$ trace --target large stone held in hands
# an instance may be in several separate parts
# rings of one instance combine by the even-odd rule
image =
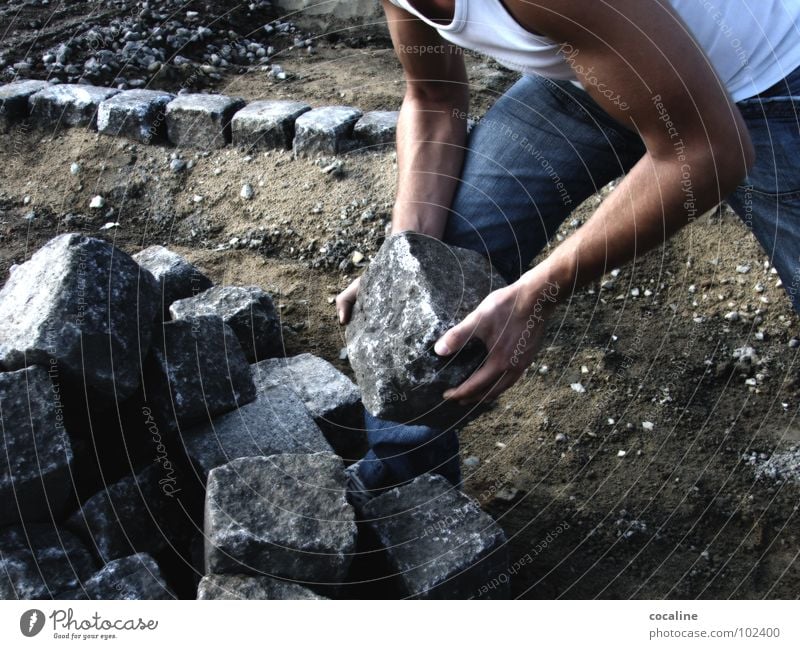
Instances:
[[[508,597],[508,579],[497,578],[504,573],[507,578],[508,560],[505,534],[492,518],[480,509],[476,502],[456,489],[442,476],[426,474],[403,486],[391,490],[368,502],[362,515],[378,537],[385,550],[389,564],[405,597],[440,599],[464,599],[487,596],[500,599]],[[501,587],[489,589],[488,585],[498,583]]]
[[[235,114],[231,123],[233,145],[249,150],[266,149],[291,149],[295,130],[295,122],[298,117],[312,108],[303,102],[288,100],[263,100],[253,102],[249,104]]]
[[[167,129],[169,141],[177,146],[201,149],[215,149],[222,148],[231,141],[231,119],[236,112],[246,105],[243,99],[216,94],[189,93],[177,97],[168,104],[166,110]]]
[[[293,150],[296,155],[318,154],[335,154],[346,150],[351,144],[354,125],[362,115],[361,111],[355,108],[346,106],[327,106],[306,112],[299,116],[295,123],[295,134],[293,142]]]
[[[58,370],[103,395],[123,400],[134,392],[139,384],[140,364],[150,345],[154,318],[158,305],[158,286],[152,275],[138,266],[126,253],[101,240],[76,234],[65,234],[55,237],[15,270],[0,292],[0,311],[3,315],[3,325],[0,329],[0,365],[11,370],[34,364],[48,365],[50,358],[58,361]]]
[[[167,322],[159,330],[153,344],[147,372],[146,397],[167,427],[174,428],[199,422],[239,407],[255,399],[256,394],[247,360],[233,331],[217,316],[199,316],[188,319]]]
[[[439,424],[463,415],[460,408],[441,399],[445,390],[461,384],[480,366],[487,352],[481,340],[473,339],[459,353],[442,358],[433,351],[437,339],[476,308],[490,292],[505,286],[504,280],[480,253],[447,245],[438,240],[421,234],[408,232],[388,238],[362,277],[357,300],[346,332],[348,353],[366,409],[376,416],[390,421]]]
[[[93,574],[96,568],[92,556],[80,541],[68,531],[43,524],[5,527],[0,532],[0,599],[53,599],[64,591],[75,589]]]
[[[80,588],[60,594],[58,599],[89,600],[152,600],[175,599],[175,596],[167,585],[156,562],[148,553],[138,553],[133,555],[111,561],[84,582]]]
[[[34,123],[42,128],[51,130],[60,127],[83,127],[96,128],[97,114],[100,103],[119,93],[117,89],[99,87],[83,84],[59,84],[49,86],[29,96],[29,103],[31,119]]]
[[[61,406],[47,371],[38,365],[12,372],[0,373],[0,429],[3,451],[0,463],[0,526],[21,520],[27,522],[50,519],[51,513],[57,517],[63,514],[71,491],[70,465],[73,458],[70,442],[63,426]]]
[[[163,246],[153,245],[133,255],[133,259],[143,268],[149,271],[160,284],[161,292],[161,301],[165,315],[168,315],[169,306],[177,300],[194,296],[206,290],[212,286],[211,280],[192,264],[180,255]]]
[[[297,395],[302,401],[337,454],[355,459],[358,451],[362,449],[365,439],[360,391],[353,382],[326,360],[308,353],[304,353],[293,357],[268,359],[250,366],[257,389],[281,387]]]
[[[197,600],[321,600],[325,598],[298,584],[265,576],[235,575],[205,575],[198,584],[197,595]]]
[[[272,576],[300,582],[334,585],[345,580],[356,544],[355,512],[345,499],[345,479],[342,460],[334,455],[320,454],[289,454],[237,459],[212,471],[208,479],[205,516],[205,561],[207,574],[251,574]]]
[[[282,344],[280,320],[270,296],[258,287],[219,286],[211,288],[194,296],[176,301],[169,308],[172,319],[177,320],[199,316],[219,316],[235,333],[249,362],[253,362],[282,354]]]
[[[256,383],[257,396],[255,400],[233,411],[219,416],[209,423],[200,425],[184,432],[181,437],[187,453],[201,478],[205,480],[211,470],[238,458],[286,453],[302,453],[331,452],[331,448],[299,397],[284,385],[265,385]]]
[[[133,89],[121,92],[100,103],[97,118],[97,128],[100,133],[116,136],[123,136],[138,142],[147,144],[164,140],[166,135],[165,109],[167,104],[174,99],[174,95],[163,91],[143,89]]]

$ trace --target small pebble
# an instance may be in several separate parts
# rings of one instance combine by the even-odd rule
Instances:
[[[244,184],[241,188],[240,192],[240,196],[242,199],[249,200],[254,197],[254,190],[250,184]]]
[[[105,205],[105,199],[99,195],[95,195],[91,200],[89,205],[90,209],[102,209]]]

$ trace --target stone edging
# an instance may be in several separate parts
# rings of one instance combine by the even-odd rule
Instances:
[[[363,111],[349,106],[313,107],[303,102],[290,100],[259,100],[247,103],[243,99],[219,94],[183,93],[176,95],[163,91],[142,89],[120,90],[81,84],[57,84],[36,80],[22,80],[0,86],[0,131],[6,132],[16,125],[26,122],[41,128],[83,127],[107,135],[120,136],[145,144],[170,144],[180,147],[205,150],[222,148],[231,145],[247,150],[290,149],[297,155],[336,154],[363,148],[371,148],[394,144],[398,111]]]

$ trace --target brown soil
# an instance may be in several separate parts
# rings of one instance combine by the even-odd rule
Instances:
[[[486,413],[462,432],[463,457],[479,457],[478,468],[465,468],[466,489],[494,514],[509,536],[515,597],[797,598],[800,477],[796,471],[770,472],[769,456],[790,457],[800,445],[800,430],[795,419],[800,400],[796,351],[788,342],[797,332],[797,320],[763,253],[735,216],[726,211],[699,219],[671,242],[621,270],[613,290],[585,289],[557,313],[538,363]],[[56,134],[17,130],[0,138],[0,271],[2,275],[58,232],[77,231],[110,239],[130,253],[153,243],[167,244],[200,266],[217,283],[259,285],[277,294],[286,326],[288,353],[313,352],[350,371],[339,358],[344,336],[334,319],[332,298],[359,270],[350,264],[343,273],[337,267],[356,250],[368,256],[379,245],[393,198],[395,169],[392,151],[343,155],[344,176],[326,175],[314,160],[294,160],[289,153],[258,154],[248,160],[241,151],[179,152],[195,166],[181,175],[169,171],[170,148],[146,147],[75,130]],[[399,69],[390,50],[322,46],[315,56],[300,52],[280,63],[296,77],[278,83],[255,71],[225,80],[220,90],[248,98],[291,97],[318,104],[347,103],[366,109],[397,109],[404,91]],[[476,113],[486,109],[494,95],[484,79],[495,70],[478,59],[470,59]],[[762,364],[749,367],[733,360],[734,349],[752,345]],[[97,215],[88,205],[96,193],[105,196],[108,205]],[[257,193],[251,202],[238,197],[242,183],[251,183]],[[577,210],[575,218],[586,219],[597,201],[595,196]],[[743,317],[729,323],[723,315],[737,309]],[[82,165],[77,177],[69,173],[72,161]],[[359,219],[366,209],[373,209],[374,220]],[[739,265],[750,265],[749,274],[737,273]],[[586,392],[578,393],[570,385],[581,382]],[[100,231],[110,221],[120,226]]]

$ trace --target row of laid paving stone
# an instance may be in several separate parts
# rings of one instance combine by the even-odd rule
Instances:
[[[331,154],[395,143],[398,111],[375,111],[364,113],[357,108],[346,106],[313,107],[303,102],[288,100],[259,100],[247,104],[243,99],[219,94],[188,93],[175,95],[164,91],[142,89],[120,90],[80,84],[50,84],[44,81],[26,80],[0,86],[0,130],[5,131],[28,119],[35,125],[50,129],[57,127],[86,127],[107,135],[120,136],[147,144],[169,142],[177,146],[206,150],[221,148],[231,144],[248,150],[263,149],[291,149],[298,155],[323,153]]]

